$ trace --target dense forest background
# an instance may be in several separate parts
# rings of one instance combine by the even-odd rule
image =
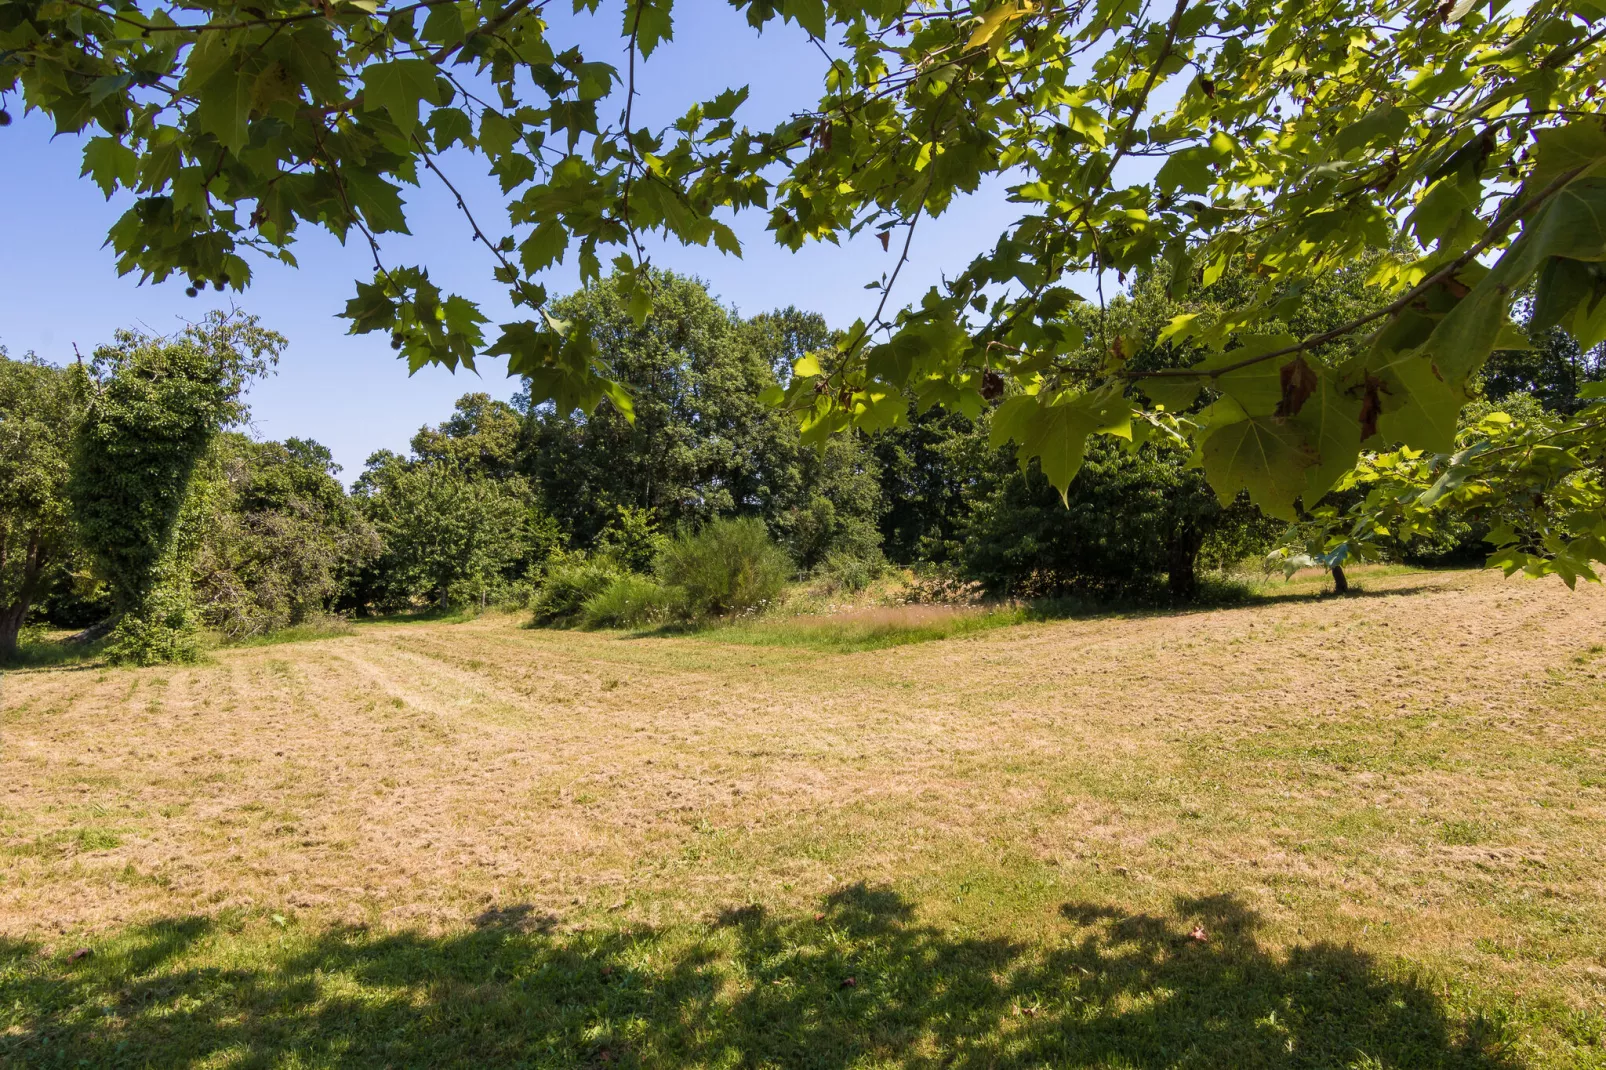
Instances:
[[[255,442],[243,432],[249,382],[269,372],[285,340],[244,315],[218,316],[171,340],[125,332],[87,363],[60,369],[28,356],[0,364],[0,516],[4,516],[0,645],[12,649],[27,619],[69,629],[116,629],[115,644],[139,661],[181,657],[199,627],[240,639],[329,615],[497,605],[535,606],[538,620],[570,621],[590,602],[592,623],[622,623],[671,612],[670,572],[677,597],[713,614],[765,603],[782,583],[804,577],[855,590],[895,567],[996,595],[1196,598],[1203,573],[1265,554],[1285,531],[1242,499],[1221,503],[1180,447],[1097,438],[1063,501],[1032,463],[1024,468],[990,436],[992,409],[910,408],[904,425],[872,435],[836,436],[821,450],[802,444],[794,417],[763,402],[765,389],[786,383],[797,360],[834,342],[821,316],[790,308],[745,319],[718,302],[698,280],[657,272],[652,316],[637,324],[625,288],[608,281],[558,301],[553,316],[588,325],[613,374],[633,395],[633,420],[607,401],[587,415],[469,392],[439,424],[419,429],[407,454],[376,452],[347,489],[328,451],[314,441]],[[1582,382],[1602,377],[1600,353],[1581,353],[1562,332],[1548,332],[1529,350],[1498,353],[1486,370],[1475,416],[1497,405],[1526,413],[1567,412]],[[1161,328],[1182,309],[1207,312],[1236,300],[1245,281],[1230,277],[1182,304],[1169,298],[1164,278],[1145,277],[1110,305],[1105,328],[1132,340],[1149,366],[1185,365],[1198,354],[1159,341]],[[1378,302],[1359,264],[1288,308],[1288,328],[1310,334]],[[1465,524],[1397,551],[1420,560],[1481,560],[1483,531]]]

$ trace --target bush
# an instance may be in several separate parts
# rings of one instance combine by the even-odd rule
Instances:
[[[627,628],[662,622],[670,616],[680,593],[648,577],[636,574],[622,574],[615,577],[610,584],[585,602],[580,613],[581,625],[588,628]]]
[[[825,592],[831,594],[841,592],[856,593],[864,590],[885,570],[885,562],[878,553],[872,556],[837,551],[828,554],[814,572]]]
[[[599,534],[596,545],[598,552],[614,559],[631,572],[644,573],[650,571],[656,558],[666,543],[664,535],[659,530],[650,509],[621,506],[612,522]]]
[[[671,542],[660,555],[657,570],[663,583],[683,590],[687,612],[694,617],[717,616],[758,609],[779,597],[794,569],[788,554],[774,543],[761,519],[750,518],[714,520],[695,534],[682,534]]]
[[[602,592],[626,572],[613,558],[603,555],[589,556],[579,553],[562,553],[554,557],[548,564],[541,587],[533,601],[534,623],[545,625],[567,623],[579,617],[588,601]]]
[[[184,593],[165,586],[159,586],[149,593],[138,610],[125,614],[110,633],[104,653],[108,664],[144,666],[197,661],[199,635],[192,608]]]

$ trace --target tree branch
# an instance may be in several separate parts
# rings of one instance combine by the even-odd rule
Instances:
[[[1516,220],[1546,202],[1587,168],[1581,166],[1563,173],[1527,201],[1510,207],[1493,221],[1486,236],[1460,256],[1434,273],[1390,304],[1342,325],[1283,348],[1208,370],[1197,370],[1186,368],[1123,372],[1120,376],[1130,381],[1150,378],[1192,378],[1211,379],[1269,360],[1302,352],[1344,336],[1375,320],[1400,312],[1433,287],[1452,278],[1463,268],[1496,243]]]

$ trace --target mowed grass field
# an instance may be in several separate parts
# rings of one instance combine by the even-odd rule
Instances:
[[[1600,1067],[1606,1050],[1606,592],[1469,572],[1360,574],[1362,595],[1316,599],[1312,581],[1231,609],[1018,623],[915,644],[843,653],[774,633],[666,637],[528,630],[513,618],[365,625],[331,640],[220,650],[201,666],[140,670],[65,666],[7,673],[0,702],[0,1066]]]

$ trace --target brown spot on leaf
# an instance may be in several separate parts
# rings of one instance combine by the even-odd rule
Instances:
[[[1319,384],[1318,375],[1301,356],[1296,356],[1294,360],[1280,368],[1281,398],[1275,412],[1276,416],[1286,418],[1296,415]]]
[[[1364,442],[1377,434],[1377,423],[1380,412],[1380,397],[1381,381],[1374,376],[1366,375],[1363,397],[1359,416],[1361,440]]]

